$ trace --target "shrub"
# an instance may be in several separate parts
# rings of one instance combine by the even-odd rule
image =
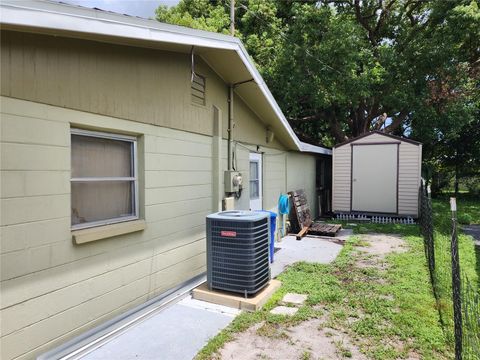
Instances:
[[[465,225],[469,225],[473,222],[473,218],[470,214],[466,213],[462,213],[458,215],[457,219],[459,223]]]
[[[478,176],[476,177],[469,177],[462,180],[464,181],[462,181],[464,184],[469,193],[475,195],[480,195],[480,177]]]

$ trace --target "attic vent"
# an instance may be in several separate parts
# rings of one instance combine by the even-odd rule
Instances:
[[[205,91],[206,85],[205,87],[206,80],[205,82],[205,77],[202,76],[194,73],[192,77],[191,88],[191,93],[192,103],[201,105],[205,105]]]

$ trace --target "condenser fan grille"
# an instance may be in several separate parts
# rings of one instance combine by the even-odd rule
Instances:
[[[218,289],[250,295],[255,293],[267,285],[270,279],[269,256],[269,219],[263,214],[250,213],[246,216],[222,216],[222,212],[207,217],[207,281],[210,289]]]

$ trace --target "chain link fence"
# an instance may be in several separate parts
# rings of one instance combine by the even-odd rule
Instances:
[[[462,274],[461,265],[459,257],[456,215],[456,204],[452,216],[452,223],[450,243],[440,236],[435,230],[431,197],[428,189],[423,182],[420,191],[420,214],[419,223],[424,242],[425,254],[427,261],[433,291],[437,304],[441,323],[446,332],[449,341],[455,344],[455,360],[480,360],[480,296],[478,284],[469,280],[466,274]]]

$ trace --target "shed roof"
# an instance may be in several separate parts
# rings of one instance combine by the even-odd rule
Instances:
[[[421,145],[421,143],[417,141],[410,139],[393,135],[385,133],[381,131],[372,131],[350,139],[344,142],[335,145],[334,148],[336,148],[353,142],[359,139],[370,136],[374,134],[378,134],[386,137],[409,143],[416,145]]]
[[[2,29],[71,37],[97,41],[187,53],[191,52],[193,47],[196,54],[202,57],[213,70],[228,84],[244,83],[235,87],[235,91],[266,125],[270,126],[277,136],[289,149],[330,155],[332,150],[310,144],[307,151],[294,132],[255,66],[241,41],[237,38],[231,36],[162,23],[156,21],[95,9],[43,0],[1,0],[0,22]]]

